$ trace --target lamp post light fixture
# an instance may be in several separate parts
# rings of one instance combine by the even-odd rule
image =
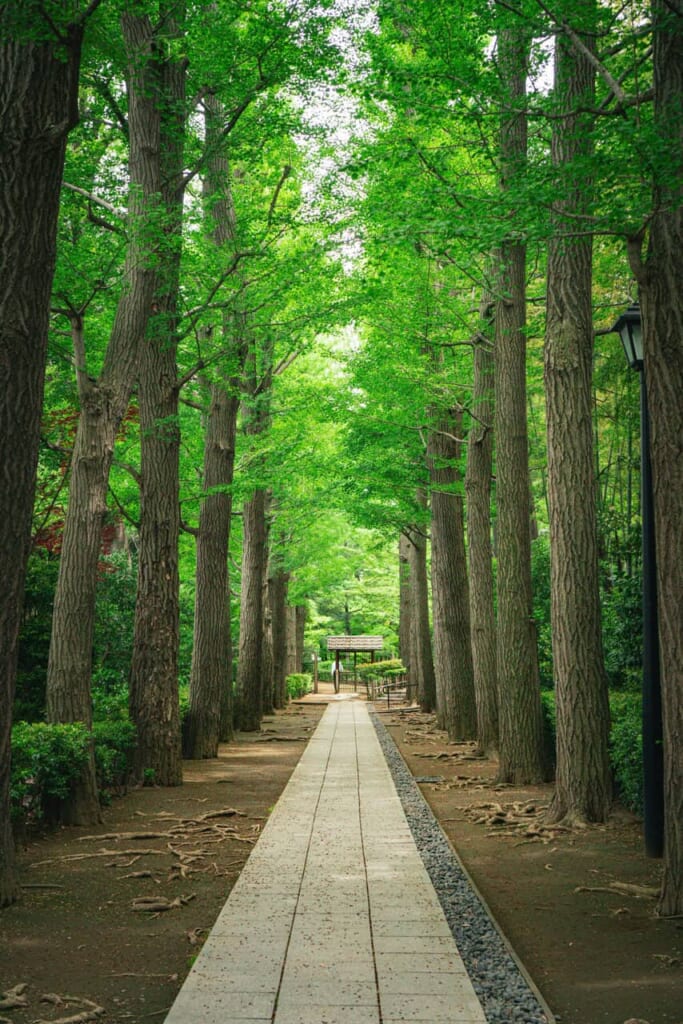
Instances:
[[[663,752],[656,567],[656,557],[653,496],[650,453],[650,430],[643,356],[642,325],[639,305],[633,304],[621,315],[611,330],[619,333],[629,366],[640,373],[641,455],[641,502],[643,573],[642,606],[643,610],[643,648],[642,709],[644,834],[646,854],[658,858],[663,855],[664,831],[663,766]]]

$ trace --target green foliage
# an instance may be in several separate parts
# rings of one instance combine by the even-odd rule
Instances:
[[[67,799],[71,791],[71,786],[79,776],[88,758],[90,735],[82,723],[51,725],[40,723],[19,722],[14,725],[11,738],[12,752],[11,781],[11,813],[14,820],[27,824],[36,824],[50,817],[50,805],[56,801]]]
[[[556,721],[555,694],[553,690],[541,690],[542,729],[543,735],[543,747],[546,765],[552,772],[556,763]]]
[[[640,575],[624,575],[611,580],[609,588],[602,588],[602,617],[605,664],[611,686],[628,689],[638,687],[642,676],[642,579]]]
[[[610,755],[617,792],[623,804],[638,814],[642,814],[643,805],[642,702],[641,694],[631,693],[613,693],[610,697],[610,707],[612,721],[610,739]]]
[[[302,697],[311,691],[312,678],[310,674],[306,673],[297,673],[286,676],[286,682],[287,692],[289,699],[297,699]]]
[[[132,771],[132,759],[136,743],[136,733],[133,723],[124,718],[118,720],[106,721],[95,721],[93,725],[95,763],[100,800],[107,802],[111,794],[125,790]]]
[[[33,722],[43,719],[45,704],[45,688],[51,629],[53,599],[59,565],[58,559],[42,549],[37,549],[31,555],[28,562],[23,616],[19,639],[16,696],[14,708],[14,720]]]
[[[97,584],[97,598],[93,644],[93,688],[118,691],[127,682],[132,648],[137,580],[137,565],[125,552],[116,552],[101,558]]]
[[[364,680],[396,678],[406,673],[405,667],[399,659],[389,659],[384,661],[370,662],[357,666],[358,675]]]
[[[553,666],[550,612],[550,547],[548,537],[544,535],[537,538],[532,545],[532,567],[533,611],[536,628],[540,679],[543,687],[553,687]]]

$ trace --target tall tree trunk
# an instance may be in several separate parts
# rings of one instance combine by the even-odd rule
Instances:
[[[128,58],[129,193],[129,242],[124,271],[124,283],[100,377],[94,381],[87,373],[81,323],[72,323],[80,402],[80,413],[70,471],[69,497],[54,604],[47,676],[47,718],[49,722],[84,722],[89,728],[92,720],[91,697],[92,652],[98,567],[102,542],[102,527],[107,505],[108,484],[117,433],[128,407],[136,375],[139,349],[145,335],[156,284],[153,255],[144,226],[154,217],[160,186],[160,122],[157,95],[157,63],[153,53],[153,30],[147,17],[123,15],[122,30]],[[100,819],[93,754],[70,800],[62,807],[62,821],[76,824],[94,823]]]
[[[439,419],[431,433],[427,450],[431,489],[431,568],[437,719],[452,740],[472,739],[476,734],[476,713],[470,630],[468,585],[464,539],[463,499],[458,489],[461,482],[458,462],[460,453],[457,438],[461,430],[462,414],[455,408]]]
[[[631,264],[639,282],[644,332],[644,369],[651,428],[651,451],[657,566],[664,773],[664,877],[659,909],[663,915],[683,915],[683,623],[683,529],[683,401],[683,91],[683,7],[680,0],[653,0],[655,123],[663,156],[655,168],[654,199],[646,261],[641,263],[639,237],[630,244]]]
[[[251,498],[245,503],[243,513],[243,534],[239,653],[237,683],[238,713],[238,728],[244,731],[259,731],[263,711],[263,669],[264,586],[267,570],[267,526],[266,517],[267,493],[262,487],[256,487]],[[270,407],[273,361],[273,338],[267,337],[259,343],[252,337],[245,363],[242,407],[245,435],[256,438],[267,430],[270,422]]]
[[[295,645],[297,673],[303,672],[305,627],[307,616],[307,609],[306,605],[295,605]]]
[[[226,741],[232,738],[232,653],[228,566],[237,417],[239,409],[239,381],[245,356],[240,316],[225,316],[222,323],[221,342],[227,353],[221,364],[227,371],[204,383],[209,394],[204,453],[204,490],[198,528],[194,627],[189,710],[185,723],[184,741],[186,757],[217,757],[219,739]],[[211,238],[218,251],[225,254],[226,260],[234,258],[236,225],[235,212],[229,177],[230,170],[225,148],[220,146],[218,136],[223,128],[224,110],[217,97],[209,95],[204,98],[207,160],[204,183],[204,199]]]
[[[0,590],[0,907],[12,902],[19,896],[10,819],[10,741],[16,673],[17,642],[31,532],[31,522],[42,411],[50,297],[55,261],[55,240],[67,135],[78,119],[77,104],[82,25],[68,23],[74,5],[64,2],[53,5],[52,16],[61,31],[59,37],[38,38],[33,13],[22,12],[17,4],[6,5],[0,13],[0,214],[3,225],[3,244],[0,248],[0,495],[0,559],[3,569],[3,584]]]
[[[262,666],[263,600],[263,580],[266,558],[265,490],[259,488],[243,506],[243,520],[242,578],[240,604],[240,630],[237,687],[237,699],[238,705],[237,724],[239,729],[245,731],[259,731],[263,710]]]
[[[296,634],[296,610],[295,606],[287,605],[286,610],[286,676],[297,673],[297,657]]]
[[[404,532],[400,532],[399,538],[399,655],[406,670],[407,689],[406,698],[410,704],[416,691],[413,676],[411,641],[411,630],[412,612],[409,555],[410,541]]]
[[[560,35],[556,37],[554,96],[563,119],[553,121],[552,157],[563,185],[563,198],[557,201],[557,232],[548,249],[546,325],[544,359],[548,454],[548,495],[551,559],[551,620],[557,720],[556,789],[548,815],[549,821],[605,821],[611,805],[612,789],[608,749],[609,733],[608,689],[602,649],[598,570],[596,507],[592,421],[592,370],[593,348],[592,298],[592,239],[562,237],[565,215],[572,217],[590,212],[590,184],[583,173],[579,181],[573,166],[585,167],[593,152],[589,120],[572,112],[579,107],[590,108],[594,102],[594,68],[587,54],[578,52],[573,43]],[[589,20],[595,13],[594,6],[583,5],[583,15]],[[582,33],[587,50],[593,47],[593,36]]]
[[[482,324],[481,336],[474,346],[474,375],[471,411],[472,415],[468,438],[466,481],[469,566],[470,620],[477,723],[477,738],[480,748],[487,754],[498,753],[498,708],[496,654],[496,626],[494,606],[493,556],[491,537],[491,497],[494,403],[494,368],[492,342],[488,335],[493,311],[493,297],[487,292],[482,298],[480,313]]]
[[[208,384],[210,405],[207,417],[204,453],[204,497],[201,504],[196,552],[197,556],[194,629],[188,713],[185,723],[184,737],[185,755],[190,758],[212,758],[217,756],[219,739],[228,740],[232,729],[232,686],[228,554],[232,506],[232,496],[229,490],[234,471],[236,423],[239,401],[223,384]],[[229,725],[226,735],[221,736],[222,701],[227,693],[231,710],[225,715]]]
[[[541,713],[535,630],[532,615],[528,442],[526,412],[525,334],[526,314],[525,275],[525,246],[517,240],[507,240],[502,243],[499,288],[501,295],[496,305],[495,389],[496,397],[495,430],[497,458],[498,620],[497,649],[497,670],[499,686],[500,780],[520,784],[539,782],[544,778]],[[529,40],[526,29],[513,22],[513,28],[503,27],[498,36],[498,61],[508,110],[502,118],[500,137],[501,191],[509,204],[511,188],[523,172],[526,158],[527,131],[524,107]]]
[[[139,368],[139,396],[141,439],[141,490],[138,586],[130,687],[130,712],[137,731],[134,771],[139,779],[148,770],[158,785],[181,785],[182,773],[178,684],[179,611],[178,542],[180,524],[179,503],[179,447],[177,349],[177,308],[182,237],[183,193],[182,182],[186,107],[185,100],[186,65],[172,53],[161,65],[161,127],[163,230],[158,266],[159,281],[148,336],[141,349]],[[164,33],[179,41],[178,8],[165,10]]]
[[[436,685],[431,642],[429,618],[427,560],[427,540],[424,534],[418,527],[409,533],[410,544],[409,559],[413,614],[411,644],[415,665],[415,677],[417,689],[417,698],[423,712],[431,712],[435,710],[436,702]],[[418,499],[421,505],[426,509],[426,498],[423,492],[419,492]]]
[[[287,702],[286,681],[287,635],[287,595],[289,575],[280,567],[274,566],[269,581],[269,600],[270,604],[273,658],[273,676],[274,706],[280,709],[285,707]]]

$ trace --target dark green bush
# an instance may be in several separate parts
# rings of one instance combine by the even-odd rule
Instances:
[[[549,540],[546,535],[542,535],[533,541],[531,551],[531,559],[533,598],[533,614],[536,630],[540,681],[543,687],[553,687],[553,666],[550,609],[550,551]]]
[[[19,637],[16,691],[13,717],[15,721],[40,721],[44,717],[46,676],[51,632],[53,600],[59,566],[59,559],[44,549],[36,549],[31,555],[28,562],[22,620]]]
[[[90,735],[83,723],[65,724],[54,724],[17,722],[12,729],[11,808],[12,817],[17,823],[36,824],[48,817],[50,803],[68,798],[73,783],[79,776],[88,759]]]
[[[286,678],[286,682],[287,692],[289,699],[298,699],[311,691],[312,678],[310,674],[306,673],[289,674]]]
[[[610,698],[610,705],[612,720],[610,739],[610,757],[618,796],[623,804],[641,816],[643,808],[642,722],[642,699],[640,693],[611,693]]]
[[[132,771],[132,760],[136,742],[136,734],[134,724],[127,719],[94,721],[93,728],[95,763],[100,799],[105,803],[111,794],[125,790]]]

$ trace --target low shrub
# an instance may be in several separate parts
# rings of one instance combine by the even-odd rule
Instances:
[[[406,670],[400,659],[389,659],[383,661],[371,662],[363,664],[357,666],[358,675],[363,679],[370,679],[393,678],[405,674]]]
[[[80,774],[88,759],[90,735],[83,723],[55,724],[18,722],[13,726],[11,739],[12,757],[10,792],[12,820],[20,826],[37,824],[49,818],[50,804],[68,798],[73,784]]]
[[[286,682],[287,692],[289,699],[298,699],[311,691],[312,685],[312,678],[310,674],[304,673],[289,674],[286,678]]]
[[[102,720],[94,722],[92,732],[94,739],[94,749],[97,781],[101,802],[108,802],[112,794],[125,791],[131,774],[136,740],[135,726],[126,718],[110,721]]]

